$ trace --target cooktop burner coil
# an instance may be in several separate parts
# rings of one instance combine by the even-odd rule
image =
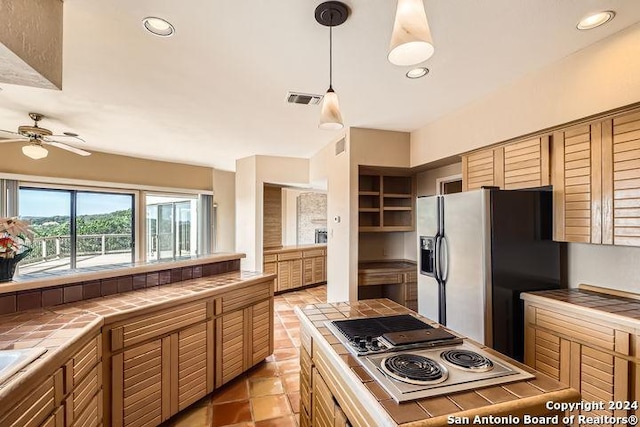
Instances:
[[[381,369],[389,376],[397,380],[412,384],[421,385],[427,385],[440,383],[446,380],[448,376],[448,371],[443,365],[427,357],[409,353],[404,353],[388,357],[382,360]]]
[[[486,372],[493,369],[493,362],[484,356],[472,351],[461,349],[455,349],[451,350],[448,350],[441,353],[441,358],[447,362],[459,368],[470,371],[479,372]]]

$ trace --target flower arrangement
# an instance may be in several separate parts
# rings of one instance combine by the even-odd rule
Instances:
[[[0,218],[0,258],[9,259],[15,258],[31,249],[29,245],[33,238],[33,232],[29,223],[26,221],[14,217],[12,218]]]

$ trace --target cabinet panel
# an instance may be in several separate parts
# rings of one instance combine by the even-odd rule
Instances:
[[[283,291],[292,288],[291,270],[292,266],[291,261],[283,261],[278,263],[277,267],[278,277],[278,284],[277,291]]]
[[[612,211],[605,211],[605,217],[612,217],[611,231],[612,235],[611,243],[619,245],[640,246],[640,118],[638,112],[617,117],[613,119],[611,145],[603,144],[603,165],[611,162],[611,171],[613,175],[610,188],[605,187],[605,195],[608,195],[612,205]],[[609,195],[606,190],[610,191]]]
[[[207,380],[208,376],[207,367],[207,332],[206,323],[201,324],[182,331],[178,335],[178,383],[177,387],[178,399],[178,411],[182,410],[207,394]]]
[[[602,183],[601,172],[602,124],[597,123],[576,126],[572,128],[554,133],[553,139],[554,177],[554,240],[571,242],[598,243],[602,242]]]
[[[162,339],[134,347],[112,357],[112,421],[114,425],[139,426],[160,424],[163,420],[163,358]]]
[[[252,307],[251,320],[252,324],[251,327],[252,335],[251,344],[252,352],[251,366],[255,365],[269,356],[273,351],[273,302],[270,300],[257,304]]]
[[[529,188],[549,185],[549,136],[544,136],[506,145],[504,148],[504,189],[515,189]]]
[[[245,371],[245,354],[246,350],[245,329],[245,310],[238,310],[238,311],[227,314],[216,320],[219,339],[216,351],[219,356],[217,359],[216,376],[216,387],[220,387]]]
[[[102,391],[100,391],[93,396],[87,405],[86,409],[78,416],[72,427],[97,427],[102,425],[103,413],[103,395]]]
[[[74,424],[78,418],[86,409],[89,406],[96,395],[102,389],[102,373],[103,375],[102,363],[98,363],[87,375],[73,390],[66,399],[65,403],[66,419],[67,425]],[[83,422],[78,422],[79,425],[83,425]]]
[[[222,296],[222,313],[230,312],[250,305],[268,298],[272,296],[272,281],[260,283],[251,286],[224,293]]]

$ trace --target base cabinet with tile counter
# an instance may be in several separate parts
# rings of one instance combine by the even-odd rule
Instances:
[[[0,412],[0,425],[20,427],[40,426],[63,427],[97,426],[101,425],[103,417],[102,378],[102,364],[101,335],[82,340],[71,346],[60,354],[55,355],[53,360],[41,367],[41,375],[26,381],[16,390],[10,405],[4,405]],[[65,363],[60,363],[68,353],[72,354]]]
[[[263,271],[268,274],[277,274],[275,289],[276,292],[280,292],[294,290],[304,286],[319,284],[326,282],[327,275],[326,270],[326,245],[302,245],[298,246],[289,246],[278,249],[268,250],[264,250]]]
[[[262,361],[273,352],[273,281],[269,280],[249,287],[228,291],[215,296],[133,317],[113,323],[106,319],[105,336],[110,338],[111,353],[105,357],[111,364],[110,403],[111,411],[110,426],[135,426],[158,425]]]
[[[638,358],[640,354],[640,301],[609,294],[584,289],[545,291],[521,294],[525,305],[525,360],[526,364],[580,391],[583,401],[603,402],[604,408],[592,411],[580,411],[583,416],[626,417],[630,415],[640,416],[636,401],[640,398],[640,382]],[[610,406],[609,402],[621,402],[617,405]],[[633,406],[623,402],[636,402]]]
[[[0,340],[5,348],[18,348],[37,343],[49,350],[13,376],[0,382],[0,426],[151,426],[160,424],[214,390],[262,361],[273,352],[273,311],[274,275],[237,271],[93,299],[0,316]]]
[[[559,414],[546,408],[547,402],[577,402],[581,398],[576,390],[541,373],[525,369],[524,365],[518,365],[519,369],[530,374],[498,384],[474,388],[469,382],[459,389],[427,397],[413,398],[398,403],[372,375],[363,364],[361,356],[355,356],[337,337],[327,325],[327,321],[354,318],[416,314],[388,299],[377,299],[348,303],[324,304],[309,305],[295,309],[301,323],[300,338],[300,389],[301,397],[300,422],[301,426],[400,426],[445,426],[451,424],[450,416],[472,424],[475,417],[503,417],[496,424],[521,424],[525,416],[553,417]],[[518,363],[490,349],[481,347],[497,363]],[[422,321],[434,327],[439,327],[435,322],[420,317]],[[512,422],[504,422],[504,418],[509,418]]]

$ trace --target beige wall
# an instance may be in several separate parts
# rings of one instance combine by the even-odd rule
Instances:
[[[246,254],[246,258],[242,260],[242,268],[247,270],[262,271],[263,239],[263,189],[264,183],[287,185],[309,185],[309,159],[267,156],[252,156],[236,161],[236,251]]]
[[[437,192],[437,180],[457,175],[461,175],[461,162],[425,171],[417,174],[416,179],[417,195],[418,197],[435,195]]]
[[[487,145],[619,107],[640,102],[640,23],[629,28],[508,85],[492,94],[438,120],[412,133],[411,140],[411,166],[421,165]],[[568,267],[569,286],[574,287],[581,283],[640,292],[640,262],[640,248],[569,244]]]
[[[235,252],[235,173],[226,171],[214,170],[213,174],[214,178],[213,183],[214,201],[217,205],[217,220],[216,251],[221,252]]]
[[[0,173],[5,173],[56,178],[128,184],[135,186],[145,186],[213,191],[213,169],[208,167],[190,165],[145,159],[93,151],[91,155],[87,157],[80,156],[54,147],[49,148],[49,154],[45,159],[33,160],[25,156],[21,150],[24,143],[4,143],[2,147],[2,163],[0,167]]]

